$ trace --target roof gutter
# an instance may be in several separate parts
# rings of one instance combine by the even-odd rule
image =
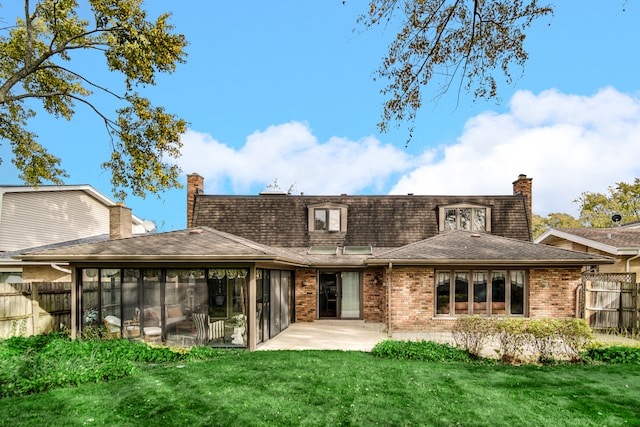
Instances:
[[[557,260],[553,259],[539,260],[487,260],[469,259],[467,260],[455,259],[385,259],[367,260],[365,264],[371,266],[379,265],[380,266],[395,263],[399,265],[453,265],[476,266],[530,266],[534,267],[543,266],[578,266],[604,264],[613,264],[615,261],[611,258],[602,258],[604,259],[580,260]]]

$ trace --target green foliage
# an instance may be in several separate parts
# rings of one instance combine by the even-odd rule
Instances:
[[[591,348],[582,353],[584,360],[594,363],[619,364],[640,364],[640,347],[612,346],[607,347],[597,347]]]
[[[534,214],[532,220],[532,234],[534,239],[538,237],[550,228],[558,229],[559,228],[578,228],[583,227],[582,223],[569,214],[563,213],[550,213],[545,217]]]
[[[633,184],[629,184],[624,182],[619,182],[612,186],[608,187],[607,194],[588,192],[583,192],[577,200],[573,200],[580,206],[580,219],[583,223],[595,228],[604,228],[616,226],[616,223],[611,219],[614,214],[618,214],[622,216],[622,223],[632,222],[640,220],[640,178],[635,178]]]
[[[512,363],[519,363],[525,360],[525,351],[530,345],[529,340],[529,336],[526,332],[527,321],[522,318],[509,318],[495,322],[494,329],[499,346],[499,351],[500,358],[503,362]]]
[[[453,332],[457,345],[473,354],[477,355],[487,341],[495,340],[498,344],[498,353],[501,360],[508,363],[526,363],[526,354],[534,354],[537,362],[544,363],[550,363],[560,360],[580,361],[580,353],[593,339],[592,332],[585,320],[572,318],[560,319],[535,319],[513,318],[500,319],[486,318],[479,316],[465,316],[457,319]]]
[[[536,19],[552,14],[551,6],[539,6],[537,0],[468,0],[462,1],[444,0],[407,1],[400,2],[392,0],[369,0],[369,12],[359,17],[359,22],[367,28],[378,24],[384,26],[394,25],[399,28],[377,73],[379,77],[390,82],[381,92],[389,97],[384,104],[382,118],[379,128],[383,132],[388,129],[391,122],[415,121],[417,111],[422,104],[422,87],[438,84],[438,79],[442,79],[433,92],[438,96],[446,92],[458,75],[461,81],[458,87],[463,86],[477,98],[497,98],[497,84],[494,74],[496,70],[501,71],[507,83],[512,81],[511,71],[513,65],[523,66],[529,56],[524,48],[525,31]]]
[[[488,341],[494,334],[494,319],[484,316],[465,316],[458,319],[454,325],[452,332],[455,341],[457,345],[465,349],[475,356],[479,356],[481,351]]]
[[[186,129],[186,122],[158,107],[136,92],[135,88],[156,83],[156,73],[172,73],[178,64],[185,62],[187,43],[183,35],[173,33],[173,27],[168,24],[169,14],[163,14],[153,22],[147,19],[142,0],[89,0],[89,7],[79,6],[76,0],[43,0],[36,2],[25,1],[25,16],[15,18],[15,23],[5,26],[0,36],[0,138],[11,142],[13,162],[20,172],[20,178],[27,184],[37,186],[48,180],[59,185],[68,174],[60,166],[61,160],[37,142],[37,135],[28,131],[28,120],[36,115],[35,104],[40,101],[43,111],[56,117],[71,120],[78,102],[95,112],[104,123],[112,148],[112,158],[101,165],[111,171],[113,190],[117,198],[124,199],[129,189],[135,195],[144,197],[147,192],[157,193],[166,189],[180,186],[177,180],[179,169],[171,160],[178,157],[181,144],[179,137]],[[104,56],[105,66],[109,71],[119,73],[124,79],[124,92],[120,93],[99,84],[87,71],[83,74],[73,70],[71,52],[84,51],[83,62],[99,60],[94,55]],[[111,96],[118,106],[116,110],[117,118],[111,118],[98,106],[94,91]]]
[[[222,350],[195,348],[190,351],[178,351],[163,347],[152,347],[144,343],[125,340],[72,340],[62,332],[28,337],[13,337],[0,342],[0,397],[23,395],[61,387],[76,386],[82,384],[113,380],[139,373],[142,365],[175,363],[197,360],[207,360],[222,357]],[[232,352],[223,356],[229,357]]]
[[[429,362],[471,362],[475,360],[467,351],[460,350],[448,344],[442,344],[424,340],[418,341],[407,341],[385,340],[376,345],[372,350],[371,354],[378,357],[407,360],[415,360]]]

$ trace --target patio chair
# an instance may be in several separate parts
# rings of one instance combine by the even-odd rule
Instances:
[[[107,338],[112,339],[117,339],[121,338],[121,321],[117,316],[108,315],[102,320],[105,326]]]
[[[210,338],[209,327],[209,323],[208,314],[204,313],[194,313],[193,318],[197,333],[196,341],[198,345],[204,345],[208,343]]]

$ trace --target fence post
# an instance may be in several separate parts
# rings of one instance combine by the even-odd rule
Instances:
[[[36,283],[31,283],[31,299],[32,321],[32,335],[39,335],[39,302],[38,304],[39,296],[38,287]]]
[[[632,299],[633,303],[632,305],[633,309],[632,316],[632,334],[635,336],[639,326],[638,321],[638,314],[640,310],[640,301],[638,297],[638,291],[640,287],[640,283],[636,283],[632,288]]]

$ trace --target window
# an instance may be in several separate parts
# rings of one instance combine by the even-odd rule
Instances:
[[[9,284],[18,283],[22,283],[22,271],[16,270],[4,269],[0,269],[0,283],[5,283]]]
[[[463,271],[445,271],[436,271],[436,315],[462,315],[467,314],[490,315],[504,315],[523,316],[525,312],[525,270]]]
[[[328,202],[310,205],[308,208],[308,223],[309,231],[322,233],[333,232],[345,232],[347,225],[347,205],[330,202]]]
[[[340,209],[315,209],[315,231],[340,231]]]
[[[479,231],[490,231],[490,221],[486,220],[490,217],[490,208],[461,205],[440,207],[440,231],[458,230]]]

